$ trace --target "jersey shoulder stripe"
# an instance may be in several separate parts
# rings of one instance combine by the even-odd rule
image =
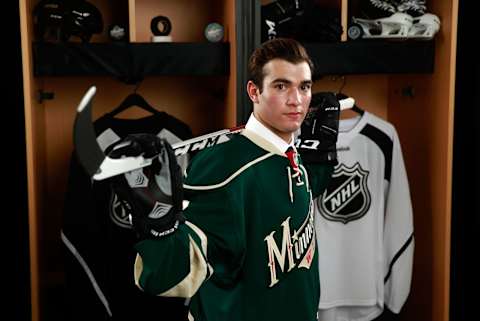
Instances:
[[[241,135],[236,135],[230,140],[224,143],[209,147],[199,152],[193,159],[187,171],[187,175],[183,186],[187,189],[211,189],[220,188],[226,185],[250,167],[255,164],[273,155],[255,144],[247,138]]]
[[[375,143],[381,150],[384,156],[385,162],[385,169],[384,178],[388,181],[390,181],[391,175],[392,152],[393,150],[393,141],[388,135],[378,128],[370,124],[366,124],[364,128],[359,133],[367,137]]]

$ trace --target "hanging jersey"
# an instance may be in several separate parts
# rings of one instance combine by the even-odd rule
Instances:
[[[162,315],[170,320],[185,320],[187,309],[182,298],[162,298],[146,295],[136,287],[133,278],[133,264],[136,254],[133,246],[137,241],[129,220],[129,213],[119,202],[116,195],[112,193],[108,181],[92,181],[77,161],[76,157],[72,157],[65,202],[64,218],[61,237],[66,249],[65,258],[65,273],[67,312],[67,320],[135,320],[139,321],[158,320],[158,313],[162,310]],[[105,115],[94,122],[98,142],[105,153],[109,153],[110,147],[131,133],[149,133],[157,135],[172,143],[191,138],[192,134],[190,128],[179,120],[163,112],[160,112],[151,116],[139,119],[118,119]],[[188,159],[184,158],[179,162],[186,166]]]
[[[331,321],[364,321],[371,320],[382,313],[385,304],[393,313],[398,313],[409,294],[414,247],[412,210],[408,183],[399,140],[395,128],[389,123],[365,111],[362,117],[340,121],[340,131],[337,144],[338,158],[339,163],[335,168],[330,184],[320,197],[315,200],[316,210],[315,222],[319,248],[319,263],[321,290],[319,309],[320,320]]]

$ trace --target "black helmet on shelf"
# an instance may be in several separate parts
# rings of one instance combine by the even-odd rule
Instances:
[[[34,10],[34,22],[37,39],[49,42],[64,42],[69,40],[72,36],[77,37],[83,42],[88,42],[91,38],[93,34],[101,33],[103,29],[103,20],[100,11],[92,4],[84,0],[41,0],[36,6]]]
[[[64,1],[60,0],[41,0],[35,7],[33,12],[36,38],[47,41],[52,41],[54,42],[64,40],[63,29],[66,13]]]
[[[65,30],[70,36],[77,36],[84,42],[88,42],[93,34],[97,34],[103,32],[103,20],[100,11],[92,4],[83,0],[77,0],[71,1],[68,7],[68,19],[66,19]]]

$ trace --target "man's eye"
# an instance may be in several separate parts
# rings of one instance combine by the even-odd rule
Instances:
[[[302,91],[307,91],[311,89],[311,84],[304,84],[306,85],[302,85],[301,88]]]
[[[286,84],[278,83],[280,84],[276,84],[275,87],[276,88],[280,90],[282,90],[286,88],[285,85]]]

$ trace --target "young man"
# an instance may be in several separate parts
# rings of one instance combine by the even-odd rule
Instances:
[[[171,148],[162,140],[146,136],[134,136],[113,152],[113,156],[143,152],[146,156],[160,153],[155,165],[117,178],[114,187],[127,206],[132,207],[134,227],[141,239],[136,248],[138,254],[135,264],[135,276],[137,285],[146,292],[157,295],[191,298],[189,319],[199,321],[249,321],[316,320],[319,295],[319,280],[312,199],[323,191],[331,174],[336,153],[334,149],[338,122],[339,105],[333,93],[322,95],[319,105],[308,121],[304,121],[311,102],[312,64],[304,48],[297,41],[286,39],[275,39],[265,43],[253,53],[249,63],[250,80],[247,85],[248,94],[253,103],[253,112],[242,134],[225,143],[208,148],[196,155],[190,166],[182,188],[180,175]],[[294,134],[302,127],[298,150],[310,163],[303,165],[294,145]],[[188,204],[182,214],[183,191]],[[139,181],[148,183],[137,186]]]

